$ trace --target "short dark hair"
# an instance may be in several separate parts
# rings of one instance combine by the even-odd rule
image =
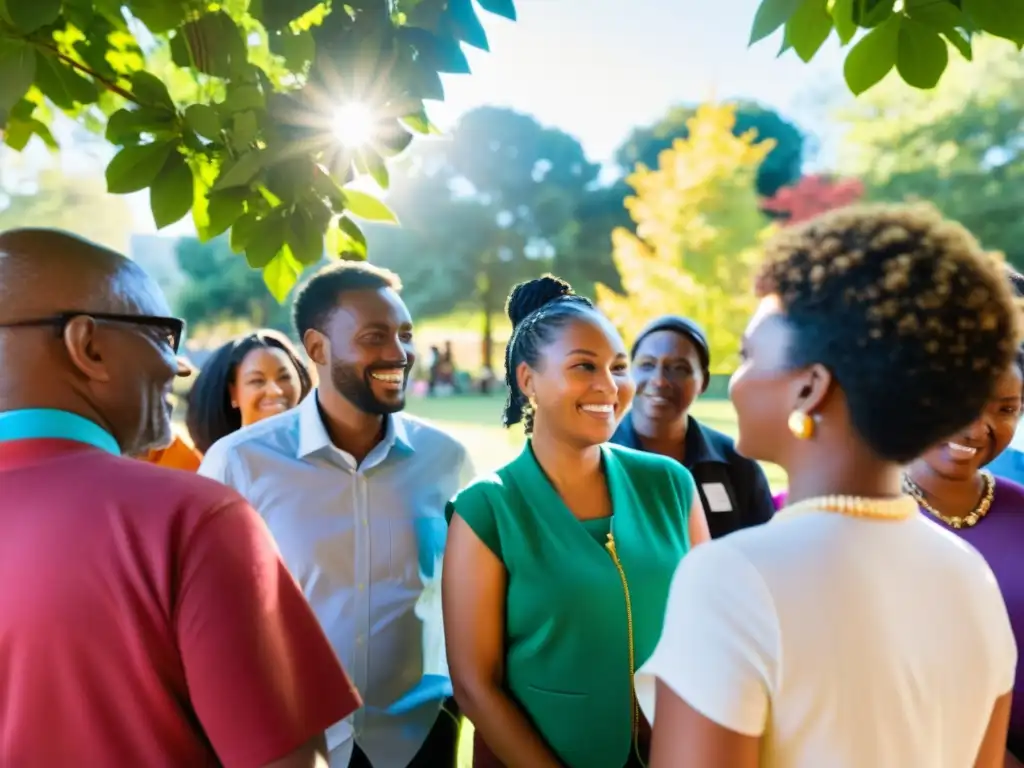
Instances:
[[[585,297],[576,295],[568,282],[549,274],[516,285],[512,288],[506,303],[506,312],[513,326],[513,332],[506,346],[505,361],[508,394],[503,413],[503,424],[505,428],[524,420],[526,432],[531,434],[533,427],[533,413],[523,409],[527,401],[517,384],[516,369],[523,362],[536,369],[542,349],[554,339],[556,330],[564,326],[572,319],[584,316],[595,311],[593,303]]]
[[[326,266],[315,273],[296,294],[293,307],[293,321],[300,340],[309,329],[323,330],[337,305],[340,296],[346,292],[360,290],[377,290],[387,288],[400,292],[402,286],[399,277],[391,271],[365,262],[344,261]]]
[[[204,364],[192,387],[187,400],[186,424],[193,443],[200,452],[206,453],[215,442],[241,428],[241,412],[231,406],[229,387],[235,382],[239,365],[250,351],[260,348],[272,348],[284,351],[298,371],[301,400],[312,390],[312,379],[308,368],[299,356],[294,346],[284,335],[266,328],[235,339],[219,347]]]
[[[931,205],[896,206],[874,205],[842,208],[780,233],[766,247],[766,259],[756,279],[758,296],[777,294],[793,335],[789,363],[795,368],[817,363],[827,367],[845,392],[853,428],[880,458],[905,463],[975,420],[991,395],[996,379],[1013,361],[1020,334],[1019,314],[1001,263],[983,251],[973,236],[958,224],[944,220]]]

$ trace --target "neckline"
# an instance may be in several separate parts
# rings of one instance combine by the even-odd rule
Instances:
[[[86,444],[105,451],[113,455],[121,455],[121,449],[113,435],[93,421],[74,413],[57,409],[23,409],[0,413],[0,442],[37,439],[53,439],[66,440]]]

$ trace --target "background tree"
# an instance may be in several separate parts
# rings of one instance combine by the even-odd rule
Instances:
[[[633,339],[640,328],[653,317],[665,313],[684,314],[702,324],[708,334],[714,371],[732,371],[736,365],[740,339],[754,302],[750,280],[761,240],[770,230],[759,208],[755,182],[758,168],[774,147],[770,140],[758,142],[752,132],[735,136],[735,107],[728,105],[702,105],[689,122],[689,138],[676,140],[672,148],[662,153],[659,165],[654,171],[641,167],[627,179],[637,194],[625,202],[636,224],[636,234],[622,227],[613,233],[614,257],[626,294],[598,285],[597,301],[628,339]]]
[[[5,161],[3,171],[3,182],[0,194],[0,231],[17,227],[54,227],[70,231],[122,252],[126,251],[132,229],[132,213],[126,199],[106,194],[102,179],[82,174],[66,173],[58,168],[30,169],[18,169]]]
[[[230,246],[260,270],[278,300],[287,294],[303,268],[320,260],[326,239],[349,256],[365,256],[365,240],[352,216],[368,220],[393,220],[393,214],[376,198],[345,185],[363,173],[385,188],[389,182],[385,160],[406,148],[415,132],[431,132],[422,102],[444,99],[439,72],[469,72],[461,43],[487,50],[487,38],[472,0],[361,0],[351,3],[287,0],[0,0],[0,122],[7,145],[20,150],[33,134],[54,145],[48,122],[56,109],[86,125],[104,129],[107,141],[120,148],[106,169],[108,191],[120,194],[148,189],[155,224],[164,228],[191,213],[201,239],[208,240],[230,230]],[[481,8],[514,20],[513,0],[477,0]]]
[[[838,179],[826,174],[812,174],[801,178],[794,184],[782,187],[772,196],[762,201],[762,210],[789,226],[806,221],[830,210],[852,204],[861,199],[864,193],[864,184],[858,179]]]
[[[492,357],[494,316],[501,314],[511,284],[552,268],[571,278],[586,271],[586,261],[578,248],[575,212],[599,169],[587,159],[579,142],[564,132],[543,127],[533,118],[505,108],[481,107],[464,115],[448,139],[423,143],[396,169],[389,201],[404,222],[402,228],[372,228],[367,232],[378,262],[402,274],[406,299],[419,317],[473,307],[482,317],[483,364],[495,368]]]
[[[773,110],[750,101],[741,101],[734,104],[735,116],[734,132],[738,137],[754,129],[759,140],[772,139],[774,147],[759,168],[757,174],[757,190],[762,196],[771,197],[783,186],[792,184],[800,178],[805,154],[805,136],[800,129]],[[689,134],[688,124],[699,108],[690,105],[674,107],[654,124],[635,129],[615,155],[619,167],[630,173],[639,163],[653,169],[658,166],[660,153],[671,147],[676,139],[686,139]]]
[[[1024,266],[1024,141],[1024,59],[1014,48],[994,39],[976,41],[974,62],[954,61],[939,87],[928,93],[910,89],[896,77],[889,78],[838,115],[848,126],[839,159],[843,172],[865,179],[870,199],[896,201],[921,198],[933,202],[948,216],[963,223],[986,247],[1004,252],[1019,269]]]
[[[1024,45],[1024,0],[855,0],[761,0],[753,22],[750,41],[752,45],[784,28],[783,44],[780,55],[792,49],[805,62],[811,61],[835,29],[841,45],[846,46],[856,40],[845,59],[844,76],[851,91],[858,95],[877,85],[894,68],[903,81],[915,88],[930,89],[938,83],[949,63],[949,47],[954,47],[965,60],[971,60],[973,44],[980,33],[1011,41],[1020,50]]]
[[[188,322],[190,329],[240,323],[252,329],[270,327],[293,336],[289,305],[278,303],[268,292],[259,273],[251,269],[232,252],[226,236],[221,236],[204,243],[193,237],[184,237],[178,241],[175,254],[179,266],[187,279],[173,300],[175,310]]]

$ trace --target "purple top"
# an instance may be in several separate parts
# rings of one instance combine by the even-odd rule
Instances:
[[[991,568],[1002,593],[1018,648],[1024,648],[1024,486],[997,476],[992,505],[984,518],[974,527],[955,529],[934,516],[924,512],[929,518],[974,546],[983,556]],[[1011,716],[1010,733],[1014,739],[1024,739],[1024,677],[1021,658],[1024,654],[1019,653]],[[786,504],[787,492],[783,491],[772,497],[778,510]]]
[[[973,527],[954,529],[931,515],[929,517],[975,547],[985,558],[993,572],[1005,602],[1018,648],[1024,647],[1024,486],[1002,478],[996,478],[993,502],[986,516]],[[1019,653],[1009,733],[1016,739],[1024,738],[1024,678]]]

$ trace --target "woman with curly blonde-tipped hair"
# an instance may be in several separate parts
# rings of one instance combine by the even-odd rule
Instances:
[[[756,284],[761,303],[744,336],[741,366],[733,376],[730,393],[738,414],[740,453],[784,466],[790,476],[788,504],[769,524],[741,531],[698,548],[683,560],[673,580],[661,640],[638,677],[637,687],[656,679],[656,708],[651,766],[812,768],[1003,767],[1017,651],[1004,602],[988,565],[975,549],[929,519],[901,486],[902,467],[975,421],[1013,360],[1020,333],[1018,314],[1001,267],[961,226],[945,221],[929,206],[842,209],[783,233],[770,244]]]

